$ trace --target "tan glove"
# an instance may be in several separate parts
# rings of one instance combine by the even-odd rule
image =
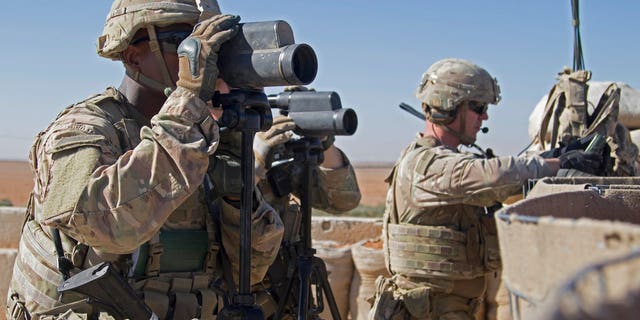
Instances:
[[[176,85],[185,88],[193,92],[204,101],[207,102],[211,100],[215,92],[215,84],[219,73],[217,65],[218,52],[222,44],[231,38],[237,33],[238,29],[239,16],[231,15],[216,15],[197,24],[190,36],[183,41],[179,46],[177,51],[179,58],[179,78]]]
[[[283,116],[279,116],[275,118],[270,129],[265,132],[257,132],[254,139],[253,150],[254,148],[256,175],[261,178],[266,177],[266,171],[270,168],[274,151],[278,145],[282,145],[290,140],[293,135],[292,130],[296,127],[294,122],[291,118]]]

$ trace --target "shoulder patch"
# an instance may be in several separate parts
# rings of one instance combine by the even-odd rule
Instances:
[[[47,148],[46,153],[51,154],[84,146],[95,146],[99,147],[106,139],[103,135],[87,134],[82,134],[62,138],[54,142],[51,148]]]
[[[431,150],[426,150],[417,162],[415,168],[415,172],[420,174],[422,175],[426,174],[427,170],[432,163],[436,156],[436,153],[429,151]]]
[[[51,164],[50,173],[52,177],[45,196],[42,206],[42,213],[37,215],[37,219],[41,221],[56,217],[73,211],[82,194],[86,188],[88,179],[97,166],[100,155],[99,149],[91,147],[71,151],[61,152],[54,156],[56,158]]]

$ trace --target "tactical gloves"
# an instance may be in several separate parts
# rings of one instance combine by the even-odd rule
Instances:
[[[179,78],[176,85],[185,88],[193,92],[204,101],[207,102],[211,100],[215,92],[215,84],[219,73],[217,65],[218,52],[222,44],[234,36],[238,30],[238,24],[240,17],[232,15],[216,15],[197,24],[190,36],[183,41],[179,46],[177,51],[179,58]]]
[[[573,169],[581,171],[587,173],[595,175],[600,175],[602,172],[603,162],[603,158],[601,154],[593,153],[586,152],[582,150],[571,150],[559,156],[558,158],[560,162],[560,167],[564,169]]]
[[[255,136],[253,146],[255,157],[255,164],[256,174],[263,179],[271,165],[273,154],[277,147],[289,141],[293,135],[292,131],[296,126],[294,122],[290,117],[280,116],[275,118],[271,128],[265,132],[257,132]]]

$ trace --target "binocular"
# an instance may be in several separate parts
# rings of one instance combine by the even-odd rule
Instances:
[[[218,64],[220,75],[231,87],[245,89],[260,88],[272,86],[301,85],[309,84],[314,80],[317,73],[317,58],[313,49],[308,44],[295,44],[293,32],[289,24],[281,20],[273,21],[241,23],[239,32],[232,38],[221,46],[218,58]]]
[[[301,136],[314,137],[322,137],[330,135],[351,135],[355,133],[358,122],[356,113],[353,109],[347,108],[342,108],[340,97],[336,92],[330,91],[323,92],[307,91],[295,91],[293,92],[282,92],[268,97],[270,107],[281,109],[281,113],[291,118],[296,125],[295,133]]]

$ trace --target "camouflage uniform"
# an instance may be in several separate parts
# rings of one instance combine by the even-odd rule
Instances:
[[[170,295],[192,300],[198,296],[216,299],[210,285],[216,274],[219,238],[223,247],[236,249],[238,245],[236,234],[239,228],[239,210],[220,199],[222,227],[216,226],[207,209],[205,194],[201,183],[209,163],[209,152],[217,146],[217,135],[215,123],[207,136],[203,136],[198,126],[193,126],[193,121],[203,115],[204,103],[185,90],[178,89],[171,95],[158,115],[151,120],[152,127],[143,127],[145,120],[115,89],[110,88],[103,93],[66,109],[46,130],[39,134],[31,154],[31,163],[37,175],[31,216],[24,228],[9,295],[10,301],[22,301],[31,314],[59,305],[56,288],[63,280],[56,266],[57,257],[49,227],[55,227],[62,231],[65,252],[77,268],[83,269],[103,261],[116,262],[124,273],[132,274],[132,284],[143,292],[150,306],[161,318],[166,312]],[[273,260],[282,235],[282,223],[273,209],[262,200],[253,218],[252,284],[260,281]],[[185,256],[202,262],[199,266],[163,263],[163,255],[168,254],[166,261],[181,248],[166,249],[165,236],[202,244]],[[140,257],[141,246],[146,247],[147,257]],[[237,274],[237,260],[233,260],[234,274]],[[222,229],[223,236],[216,237],[217,228]]]
[[[487,208],[520,191],[523,184],[529,179],[555,174],[554,170],[546,165],[541,157],[535,156],[525,158],[503,157],[487,159],[471,153],[465,153],[444,145],[434,137],[421,135],[404,150],[386,181],[390,184],[387,196],[383,233],[385,244],[385,259],[393,277],[389,278],[380,277],[376,282],[377,290],[374,304],[369,319],[472,319],[485,291],[485,273],[500,269],[499,253],[493,217],[487,214]],[[438,124],[439,119],[454,118],[449,112],[460,102],[455,100],[471,95],[473,101],[496,103],[499,98],[496,82],[484,70],[465,61],[448,59],[437,63],[428,70],[418,91],[419,99],[427,78],[434,83],[446,82],[446,77],[460,75],[458,83],[447,82],[445,86],[428,89],[437,94],[445,93],[445,99],[420,99],[435,105],[443,103],[437,111],[441,114],[438,118],[426,107],[427,114],[432,123]],[[455,95],[457,89],[465,89],[459,97]],[[474,143],[472,138],[465,144]],[[475,81],[483,81],[477,86]]]
[[[178,87],[168,98],[158,113],[149,121],[134,108],[119,91],[113,88],[66,108],[46,129],[39,133],[31,150],[30,161],[35,177],[35,184],[20,242],[9,291],[7,315],[9,319],[27,319],[43,314],[53,318],[65,312],[88,313],[87,305],[66,305],[82,298],[71,294],[60,295],[56,289],[63,279],[57,265],[58,256],[53,235],[54,229],[60,230],[63,253],[73,264],[72,274],[105,261],[112,262],[159,318],[189,319],[194,317],[211,318],[218,301],[220,286],[212,285],[223,273],[238,275],[239,208],[219,198],[208,198],[203,182],[219,142],[218,127],[209,114],[209,106],[192,91]],[[252,261],[251,284],[260,282],[276,255],[283,232],[283,226],[278,214],[257,194],[258,203],[252,217]],[[181,10],[195,6],[187,1],[176,1],[168,6]],[[230,267],[223,269],[219,257],[221,251],[231,260]],[[168,24],[184,21],[185,15],[175,14]],[[200,13],[196,10],[186,17],[193,23]],[[213,210],[208,211],[207,202],[214,202]],[[144,3],[146,9],[157,3]]]
[[[453,319],[471,319],[477,305],[485,290],[484,273],[500,269],[500,264],[494,222],[487,216],[485,209],[520,191],[523,183],[528,179],[550,175],[554,172],[546,167],[540,157],[524,158],[503,157],[486,159],[443,146],[434,137],[419,138],[407,148],[396,164],[389,179],[390,187],[387,197],[384,234],[386,242],[386,255],[390,270],[396,275],[391,279],[378,279],[379,294],[396,294],[396,299],[385,300],[380,297],[373,308],[389,314],[383,319],[402,319],[394,310],[405,309],[404,314],[412,319],[438,318]],[[402,306],[387,305],[398,303],[403,300]]]
[[[340,151],[344,165],[343,167],[333,169],[320,166],[312,169],[312,206],[317,209],[336,214],[344,212],[355,208],[359,203],[361,196],[357,182],[354,169],[346,155]],[[265,197],[270,204],[280,212],[289,205],[291,199],[290,195],[280,197],[276,195],[267,179],[262,179],[259,184],[259,188],[263,191]],[[293,195],[299,195],[302,181],[300,181],[303,169],[303,165],[299,163],[285,164],[282,169],[290,175],[293,191]]]

